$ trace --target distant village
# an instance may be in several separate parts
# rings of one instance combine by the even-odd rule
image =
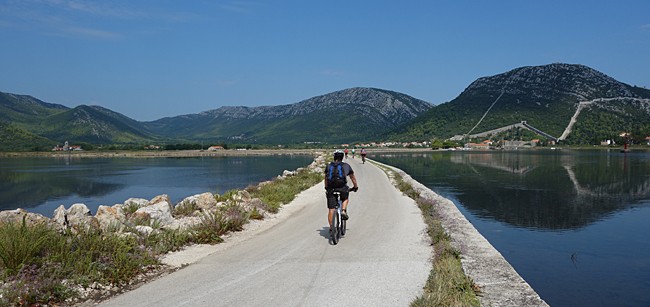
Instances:
[[[80,145],[69,145],[68,141],[65,141],[63,146],[61,146],[57,144],[52,150],[53,151],[81,151],[83,150]]]

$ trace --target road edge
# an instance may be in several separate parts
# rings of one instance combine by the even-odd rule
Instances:
[[[373,160],[372,162],[387,168],[402,176],[402,179],[419,192],[421,196],[433,200],[440,216],[443,227],[452,239],[452,244],[461,254],[461,263],[464,271],[480,289],[479,298],[482,306],[548,306],[527,282],[522,278],[510,264],[478,231],[464,216],[452,201],[437,194],[413,178],[401,169]]]

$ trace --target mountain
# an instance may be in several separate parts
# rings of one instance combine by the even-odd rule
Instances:
[[[76,142],[84,142],[98,144],[149,142],[160,138],[148,130],[143,124],[127,117],[121,114],[99,106],[90,106],[82,105],[71,109],[67,110],[45,117],[35,129],[38,134],[53,140],[58,140],[62,142],[66,140],[73,140]]]
[[[19,124],[26,124],[28,125],[33,122],[35,118],[41,118],[49,116],[68,109],[68,108],[62,105],[47,103],[30,96],[5,93],[0,92],[0,120],[5,121],[10,121]]]
[[[120,114],[99,106],[87,106],[83,105],[72,109],[58,104],[47,103],[30,96],[5,93],[0,92],[0,132],[2,144],[0,150],[29,150],[50,148],[54,145],[61,144],[65,141],[95,143],[95,144],[149,142],[160,138],[154,135],[141,123]]]
[[[32,150],[67,141],[74,143],[115,144],[176,143],[180,142],[286,144],[309,142],[336,143],[378,140],[423,140],[476,134],[515,124],[536,130],[550,139],[559,139],[568,144],[596,144],[603,140],[620,138],[621,132],[629,132],[635,140],[639,141],[650,135],[650,91],[644,88],[629,86],[584,65],[556,64],[523,67],[493,76],[480,78],[473,82],[455,99],[437,106],[401,93],[375,88],[351,88],[311,98],[293,104],[254,107],[236,106],[223,107],[199,113],[164,118],[148,122],[139,122],[103,107],[82,105],[74,108],[44,102],[30,96],[0,93],[0,142],[12,141],[11,145],[0,145],[0,150]]]
[[[562,136],[569,127],[571,131],[566,136],[566,143],[592,143],[602,139],[612,138],[624,131],[644,131],[650,129],[650,91],[646,89],[630,86],[591,68],[581,65],[555,63],[549,65],[521,67],[498,75],[480,78],[473,82],[455,99],[435,107],[418,117],[414,122],[392,134],[391,138],[427,139],[432,138],[449,138],[455,135],[469,134],[486,131],[525,121],[531,126],[556,137]],[[576,118],[572,117],[581,110]],[[575,123],[571,128],[572,118]]]
[[[311,98],[294,104],[274,106],[248,107],[223,107],[205,112],[162,119],[144,124],[152,131],[158,134],[180,139],[218,141],[234,140],[249,143],[285,143],[318,142],[336,143],[380,138],[388,132],[411,120],[432,107],[429,103],[400,93],[372,88],[351,88]]]
[[[7,139],[21,139],[19,143],[27,145],[32,137],[38,137],[41,142],[49,145],[69,141],[73,143],[112,144],[170,143],[177,142],[230,142],[280,144],[310,142],[334,143],[378,139],[393,129],[404,124],[432,107],[429,103],[400,93],[375,88],[352,88],[315,97],[293,104],[274,106],[248,107],[240,106],[224,107],[199,113],[165,118],[150,122],[139,122],[103,107],[83,105],[73,108],[43,102],[30,96],[0,93],[0,121],[4,121],[3,132]],[[23,150],[33,150],[34,146],[22,146]],[[7,149],[0,146],[0,150]]]

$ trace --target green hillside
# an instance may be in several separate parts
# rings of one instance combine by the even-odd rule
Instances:
[[[9,152],[32,151],[44,151],[52,149],[57,144],[55,142],[43,137],[36,135],[17,126],[17,125],[8,123],[4,121],[0,121],[0,151]]]

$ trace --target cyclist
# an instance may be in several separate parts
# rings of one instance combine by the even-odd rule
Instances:
[[[355,156],[355,148],[352,148],[351,153],[353,160]]]
[[[348,157],[348,150],[346,147],[344,151],[345,156],[346,160]]]
[[[366,148],[362,148],[360,154],[361,154],[362,162],[363,163],[365,164],[365,160],[367,153],[365,149]]]
[[[325,179],[324,181],[326,192],[328,212],[328,223],[332,232],[332,220],[337,202],[337,197],[333,192],[339,192],[342,203],[342,219],[347,220],[349,217],[346,210],[349,202],[348,195],[349,197],[349,191],[357,191],[358,187],[356,178],[352,169],[348,163],[342,162],[344,155],[342,151],[338,150],[334,152],[334,161],[327,166],[325,170]],[[339,187],[335,187],[336,177],[342,175],[343,182]],[[347,183],[347,176],[351,178],[354,187],[350,189]],[[339,170],[339,164],[342,174],[336,174]],[[333,172],[331,177],[329,172]]]

